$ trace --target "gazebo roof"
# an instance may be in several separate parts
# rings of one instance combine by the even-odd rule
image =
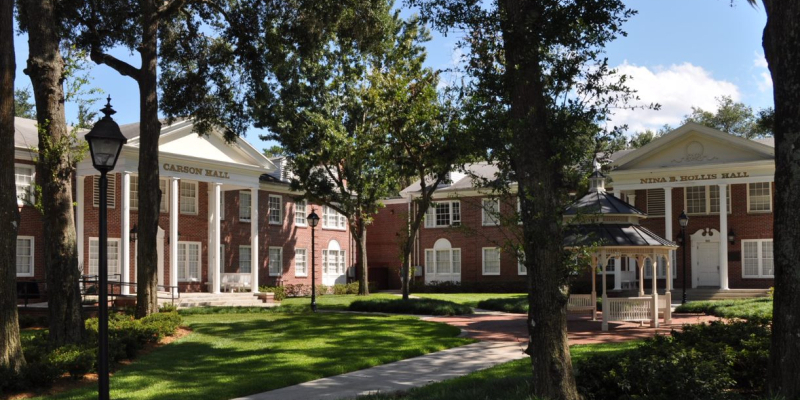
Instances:
[[[564,247],[572,247],[587,246],[595,244],[605,247],[667,247],[678,248],[677,244],[661,237],[652,232],[648,229],[636,224],[629,223],[625,224],[581,224],[569,225],[565,227]]]
[[[592,214],[634,215],[640,218],[645,218],[647,214],[642,211],[625,202],[620,199],[609,194],[604,191],[594,191],[588,193],[581,198],[566,209],[563,215]]]

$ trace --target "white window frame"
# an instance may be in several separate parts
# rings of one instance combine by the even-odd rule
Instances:
[[[663,258],[666,262],[667,256],[658,256],[656,263],[657,274],[656,279],[666,279],[666,264],[659,264],[659,261]],[[644,268],[644,279],[652,279],[652,267],[653,261],[647,257]],[[677,278],[677,269],[674,262],[671,261],[671,266],[672,278],[673,280]],[[609,263],[609,266],[615,266],[615,263]],[[609,272],[613,272],[610,269]]]
[[[746,184],[747,196],[747,212],[753,214],[768,213],[772,213],[772,201],[773,203],[772,194],[772,182],[754,182]],[[768,186],[768,203],[769,208],[766,210],[751,210],[751,193],[750,186],[756,184],[763,184],[766,183]]]
[[[181,179],[179,182],[179,213],[183,215],[198,215],[199,209],[199,183],[196,181],[185,180]],[[194,197],[184,196],[184,185],[194,187]],[[184,210],[185,205],[188,207],[190,204],[193,209],[194,210]],[[190,203],[188,200],[194,200]]]
[[[109,281],[116,281],[117,276],[121,276],[121,255],[122,251],[121,246],[121,238],[107,238],[107,246],[111,247],[112,243],[116,243],[117,249],[117,255],[116,259],[112,258],[108,252],[108,277]],[[99,237],[89,237],[89,275],[99,275]],[[96,260],[93,256],[92,247],[93,241],[97,243],[97,247]],[[93,267],[92,268],[93,260],[98,264],[94,267],[95,271],[92,271]],[[112,269],[114,264],[116,265],[116,269]]]
[[[35,273],[34,266],[35,268],[35,238],[32,236],[17,236],[17,241],[16,245],[17,247],[15,265],[16,277],[34,277]],[[30,258],[28,267],[30,272],[24,273],[20,273],[18,268],[20,255],[19,250],[19,240],[27,241],[29,242],[30,252],[29,258]]]
[[[252,269],[252,253],[250,245],[240,245],[239,248],[238,269],[238,273],[251,273]],[[243,262],[243,258],[246,258],[246,266]]]
[[[295,277],[308,277],[308,252],[306,248],[295,248],[295,255],[294,259],[295,267]],[[302,268],[303,272],[301,272],[299,267],[302,263]],[[302,257],[302,262],[298,261]],[[302,256],[298,253],[302,252]]]
[[[295,225],[301,227],[307,227],[306,211],[307,209],[307,200],[299,200],[294,203]]]
[[[346,260],[346,250],[326,249],[322,249],[322,266],[323,274],[334,275],[345,275],[347,271]],[[337,258],[331,263],[331,258],[332,254]]]
[[[251,217],[252,197],[250,191],[239,191],[239,222],[251,222]],[[246,209],[243,205],[244,201],[242,200],[246,197],[248,199]]]
[[[482,275],[493,276],[497,276],[501,275],[501,252],[499,247],[483,247],[482,250]],[[490,250],[497,251],[497,272],[487,272],[486,267],[486,263],[487,261],[486,252]]]
[[[500,203],[499,199],[495,198],[485,198],[481,200],[482,222],[482,226],[499,226],[500,208]],[[494,202],[494,207],[489,204]],[[490,210],[491,207],[494,210]],[[494,212],[497,215],[493,215]]]
[[[169,200],[170,193],[169,186],[169,179],[159,178],[159,188],[161,191],[161,202],[159,206],[159,213],[168,213],[170,205]]]
[[[341,214],[337,211],[331,207],[325,205],[321,208],[323,208],[322,223],[322,229],[338,230],[345,231],[347,228],[346,218]]]
[[[711,212],[711,187],[715,187],[719,188],[719,185],[699,185],[697,186],[689,186],[684,188],[683,193],[683,198],[687,216],[688,215],[719,215],[719,212]],[[705,212],[700,213],[694,212],[690,213],[687,204],[687,194],[690,187],[694,188],[697,187],[705,187],[704,195],[705,199]],[[731,185],[726,185],[727,198],[726,199],[728,204],[727,211],[728,214],[732,214]]]
[[[450,200],[448,201],[438,201],[431,203],[431,204],[425,216],[425,228],[445,228],[453,226],[459,226],[461,223],[461,216],[462,212],[461,210],[460,201],[456,200]],[[448,224],[438,224],[437,205],[448,203]],[[459,210],[457,216],[454,210],[456,203]]]
[[[132,210],[138,210],[138,189],[139,185],[138,180],[138,174],[130,174],[129,176],[130,182],[129,180],[130,186],[129,194],[130,208]]]
[[[185,264],[182,266],[179,260],[177,268],[179,272],[182,268],[184,271],[184,278],[180,279],[180,272],[178,275],[178,282],[200,282],[202,279],[202,242],[186,241],[179,241],[177,246],[179,250],[181,244],[185,246],[184,259]],[[197,260],[198,266],[197,271],[198,277],[191,277],[191,270],[189,264],[189,250],[191,245],[197,245]],[[180,261],[180,252],[177,257]]]
[[[268,270],[269,276],[281,276],[283,269],[283,247],[274,247],[270,246],[268,252]],[[273,272],[273,264],[275,261],[273,257],[273,251],[278,251],[278,258],[277,262],[279,266],[278,272]]]
[[[451,276],[456,275],[461,276],[461,248],[454,248],[450,247],[446,248],[433,248],[425,249],[425,263],[424,270],[426,276],[438,277],[440,275],[444,275]],[[436,255],[438,251],[449,252],[449,273],[438,273],[439,267]],[[458,263],[454,262],[456,253],[458,256]]]
[[[17,180],[17,176],[22,174],[17,174],[17,168],[30,170],[30,175],[24,175],[26,176],[30,176],[30,182],[26,183],[27,189],[27,200],[22,198],[19,190],[18,189],[16,192],[17,203],[19,207],[20,206],[31,205],[35,203],[35,185],[36,171],[34,165],[24,164],[15,164],[15,184],[17,187],[19,189],[19,183]]]
[[[518,257],[518,275],[522,276],[527,275],[527,267],[524,265],[525,259],[524,253],[519,259]]]
[[[768,242],[772,243],[773,239],[745,239],[741,240],[742,262],[741,261],[742,278],[751,279],[765,278],[768,279],[774,279],[774,272],[775,268],[774,261],[774,246],[773,249],[773,257],[771,258],[773,261],[773,275],[768,275],[764,274],[764,259],[763,251],[764,243]],[[747,275],[745,265],[744,265],[746,256],[745,251],[745,243],[757,243],[758,275]]]
[[[283,217],[283,205],[282,196],[278,195],[270,194],[268,197],[268,223],[271,225],[282,225]],[[273,206],[274,205],[272,201],[277,200],[278,206],[276,210]]]
[[[116,205],[116,183],[117,181],[115,173],[106,174],[108,179],[107,198],[107,207],[113,209]],[[93,175],[93,207],[99,208],[100,198],[99,193],[99,189],[100,175]]]

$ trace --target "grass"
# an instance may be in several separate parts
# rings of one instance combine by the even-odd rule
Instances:
[[[690,302],[680,306],[675,311],[677,312],[696,313],[704,313],[724,318],[736,318],[767,321],[772,320],[773,302],[772,298],[764,298],[725,300],[700,301]]]
[[[462,400],[483,399],[530,400],[531,371],[530,358],[523,358],[461,377],[393,394],[380,394],[358,397],[359,400]],[[581,345],[571,346],[571,353],[573,362],[578,363],[589,354],[604,353],[612,354],[632,349],[640,343],[631,341],[620,343]]]
[[[448,301],[472,307],[478,307],[479,302],[490,299],[525,299],[526,294],[522,293],[418,293],[420,294],[415,293],[412,295],[422,298],[441,300]]]
[[[456,315],[473,314],[472,308],[468,306],[455,303],[449,301],[430,299],[410,299],[406,300],[394,298],[396,299],[380,299],[360,300],[352,302],[349,307],[349,311],[375,312],[425,315]]]
[[[478,307],[482,309],[512,313],[528,314],[529,305],[526,297],[522,297],[520,298],[501,298],[484,300],[478,303]]]
[[[121,368],[111,379],[111,397],[115,399],[225,399],[257,393],[399,360],[470,343],[471,339],[457,338],[460,329],[443,324],[424,322],[412,317],[396,316],[373,316],[342,314],[288,314],[272,312],[253,313],[226,313],[184,314],[184,323],[194,331],[191,335],[142,356],[132,364]],[[97,397],[95,385],[47,397],[55,399],[93,399]]]
[[[357,300],[394,299],[398,299],[398,296],[385,293],[377,293],[366,296],[352,295],[329,295],[317,296],[316,300],[318,309],[325,310],[347,310],[351,303]],[[295,297],[284,299],[281,303],[281,308],[291,311],[295,311],[298,309],[310,309],[310,297]]]

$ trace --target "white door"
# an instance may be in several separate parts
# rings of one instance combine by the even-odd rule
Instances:
[[[158,285],[164,285],[164,244],[165,232],[159,225],[157,232],[157,250],[158,260],[157,264],[158,276]]]
[[[719,244],[712,242],[702,242],[697,244],[696,248],[697,254],[695,267],[697,268],[697,286],[709,286],[720,287],[719,258]]]
[[[331,240],[329,243],[328,248],[322,250],[322,266],[323,272],[322,283],[327,286],[331,286],[335,284],[345,284],[346,282],[345,268],[346,264],[346,252],[342,250],[339,244],[336,240]]]

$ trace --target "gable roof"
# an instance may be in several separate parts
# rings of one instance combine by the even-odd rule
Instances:
[[[468,163],[464,167],[465,172],[453,171],[451,174],[452,181],[447,183],[441,184],[436,192],[453,192],[457,191],[478,189],[482,187],[481,183],[482,179],[491,182],[496,180],[499,170],[495,164],[487,162]],[[421,190],[420,183],[420,179],[416,181],[401,191],[401,194],[417,193]],[[476,179],[472,178],[474,174]]]

